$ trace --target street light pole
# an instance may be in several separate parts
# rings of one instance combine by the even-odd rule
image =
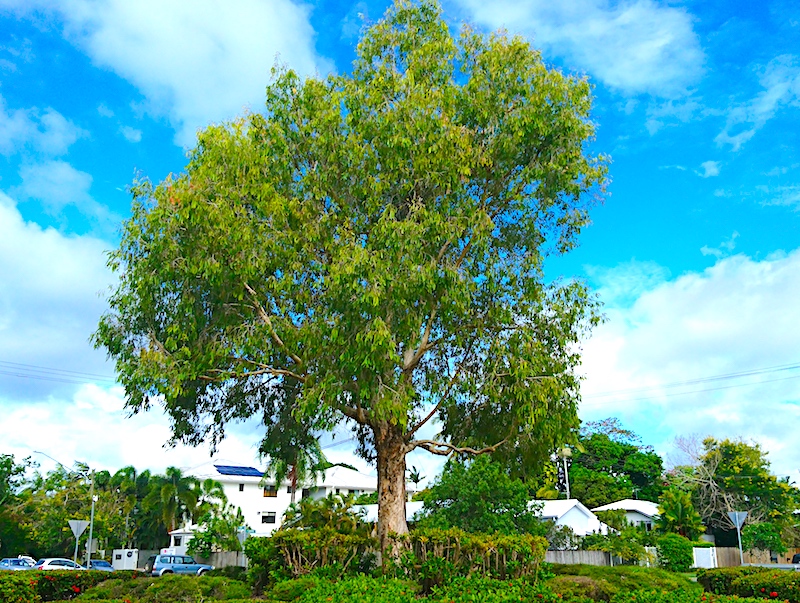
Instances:
[[[86,557],[86,565],[87,569],[90,569],[89,564],[91,557],[91,550],[93,534],[93,524],[96,498],[94,494],[94,483],[95,471],[93,469],[91,475],[91,482],[90,491],[91,505],[90,522],[89,533],[87,542]]]

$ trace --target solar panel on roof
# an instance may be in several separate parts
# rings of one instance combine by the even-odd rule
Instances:
[[[263,472],[251,467],[246,467],[222,465],[214,465],[215,469],[222,475],[242,476],[263,477]]]

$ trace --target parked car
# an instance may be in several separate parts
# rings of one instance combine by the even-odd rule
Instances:
[[[9,570],[16,571],[27,570],[32,569],[33,566],[23,559],[15,558],[4,558],[0,560],[0,570]]]
[[[16,558],[26,561],[32,568],[36,563],[36,559],[28,555],[21,554]]]
[[[85,567],[87,569],[94,570],[111,572],[115,571],[112,565],[108,562],[104,560],[99,560],[91,559]]]
[[[199,576],[215,568],[211,565],[197,563],[193,557],[185,555],[159,554],[149,557],[145,565],[145,571],[153,576],[162,576],[166,574],[193,574]]]
[[[86,569],[82,566],[69,559],[61,558],[45,558],[37,561],[34,569],[41,570],[84,570]]]

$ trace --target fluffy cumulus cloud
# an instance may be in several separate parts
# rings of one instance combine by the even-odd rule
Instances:
[[[572,68],[585,70],[607,85],[626,94],[648,93],[663,96],[679,95],[698,78],[703,68],[704,54],[693,26],[691,15],[683,8],[648,0],[636,0],[614,3],[604,0],[577,0],[570,2],[549,2],[545,0],[503,0],[488,3],[478,0],[459,0],[479,24],[493,28],[505,28],[512,32],[521,31],[531,36],[535,44],[566,58]]]
[[[669,453],[674,436],[695,434],[747,439],[761,442],[769,452],[775,472],[795,477],[800,461],[794,426],[800,417],[800,358],[796,353],[800,334],[800,249],[759,260],[740,255],[724,258],[703,272],[685,274],[673,279],[655,270],[641,271],[641,266],[623,267],[600,274],[601,294],[608,292],[607,320],[585,345],[582,417],[588,420],[617,415],[663,453]],[[613,294],[621,281],[643,282],[635,299],[618,300]]]
[[[0,95],[0,154],[10,156],[20,152],[27,147],[47,155],[57,156],[65,154],[71,145],[80,138],[89,135],[86,131],[77,126],[52,108],[41,110],[35,107],[27,108],[12,108],[8,107],[4,98]]]
[[[124,0],[70,0],[54,4],[42,1],[18,2],[6,3],[23,15],[37,8],[53,16],[63,23],[66,38],[86,52],[98,66],[109,68],[138,87],[147,99],[146,108],[152,115],[168,117],[177,131],[176,142],[185,146],[193,144],[196,130],[214,122],[232,118],[248,106],[255,110],[261,106],[271,69],[277,60],[304,75],[330,71],[330,64],[316,55],[314,48],[314,32],[309,22],[310,7],[290,0],[243,0],[231,3],[197,0],[190,2],[155,0],[128,1]]]
[[[792,55],[780,55],[766,65],[755,68],[762,89],[754,98],[731,106],[728,111],[726,124],[715,140],[720,146],[729,145],[733,151],[737,151],[783,108],[800,104],[800,59]]]

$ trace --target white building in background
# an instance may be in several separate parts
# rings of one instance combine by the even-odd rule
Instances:
[[[541,510],[539,514],[542,520],[552,520],[556,525],[569,527],[576,536],[585,536],[592,533],[608,534],[608,526],[599,520],[596,515],[576,499],[548,500],[530,501],[536,505],[541,505]]]
[[[252,467],[209,462],[190,471],[191,475],[200,479],[212,478],[222,485],[229,504],[241,509],[247,524],[253,531],[253,536],[268,536],[279,527],[284,513],[291,503],[291,485],[285,482],[279,485],[272,481],[264,480],[263,471]],[[306,488],[296,494],[295,500],[298,501],[305,497],[322,498],[330,494],[362,494],[377,491],[377,478],[342,467],[335,467],[326,471],[314,487]]]
[[[627,522],[635,525],[643,525],[647,531],[652,530],[658,517],[658,504],[650,501],[631,499],[625,499],[597,507],[592,510],[596,512],[619,510],[625,511],[625,517]]]

